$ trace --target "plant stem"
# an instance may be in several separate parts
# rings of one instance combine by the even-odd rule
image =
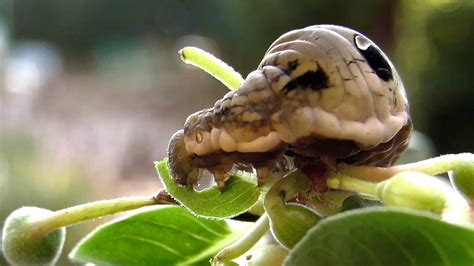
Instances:
[[[203,70],[208,73],[221,82],[230,89],[233,90],[237,89],[243,81],[241,74],[237,72],[231,67],[221,60],[217,58],[213,55],[201,49],[194,47],[186,47],[179,51],[181,58],[185,63],[193,65]]]
[[[242,255],[255,245],[263,236],[269,229],[269,220],[266,213],[261,216],[253,226],[237,241],[220,251],[213,259],[213,264],[217,264],[218,262],[227,261],[237,258]]]
[[[395,174],[390,167],[386,168],[382,167],[364,166],[357,166],[342,164],[338,165],[337,173],[330,173],[329,176],[331,177],[334,175],[348,176],[367,181],[373,182],[377,182],[385,180],[389,178]]]
[[[434,175],[454,170],[460,166],[467,164],[474,164],[474,154],[468,153],[461,153],[459,154],[452,154],[444,155],[426,160],[414,163],[396,166],[391,167],[392,171],[396,172],[413,171],[422,172],[429,175]]]
[[[468,164],[474,164],[474,154],[468,153],[463,153],[459,154],[449,154],[430,159],[408,164],[394,166],[385,168],[384,167],[356,166],[341,164],[338,168],[338,174],[353,177],[359,179],[375,182],[386,180],[398,173],[408,171],[412,171],[424,173],[430,175],[435,175],[453,170],[461,166]]]
[[[333,189],[337,189],[354,192],[361,193],[373,196],[377,195],[376,191],[376,187],[377,183],[370,182],[342,174],[338,173],[333,173],[327,181],[328,186]]]
[[[166,202],[153,197],[147,196],[137,196],[135,197],[126,197],[109,200],[98,201],[80,205],[56,211],[50,215],[42,217],[29,221],[29,224],[36,234],[41,236],[56,229],[92,219],[124,211],[131,210],[146,206],[158,204],[169,204]]]

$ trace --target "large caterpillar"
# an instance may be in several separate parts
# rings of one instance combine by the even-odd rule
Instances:
[[[230,170],[236,164],[251,165],[256,169],[261,183],[269,170],[287,151],[293,154],[300,165],[313,163],[342,162],[355,165],[390,166],[407,146],[412,128],[404,87],[395,68],[384,53],[371,41],[360,33],[344,27],[331,25],[318,25],[288,32],[277,39],[269,48],[257,69],[249,74],[238,90],[231,91],[215,103],[214,107],[197,112],[188,117],[183,130],[178,131],[171,139],[168,150],[170,171],[175,181],[181,184],[195,185],[198,179],[198,168],[204,168],[213,173],[218,186],[222,188]]]

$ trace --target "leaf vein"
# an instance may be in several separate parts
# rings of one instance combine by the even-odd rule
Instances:
[[[120,235],[120,237],[130,239],[136,240],[138,241],[147,243],[161,248],[171,253],[180,257],[184,258],[185,256],[175,249],[168,246],[164,244],[160,243],[156,241],[151,240],[136,236],[128,235]]]
[[[441,247],[434,241],[432,237],[423,230],[419,230],[420,234],[424,236],[433,246],[433,247],[438,253],[443,261],[443,265],[451,265],[449,258],[445,253]]]
[[[162,227],[165,227],[177,231],[181,234],[186,234],[196,239],[209,243],[211,241],[208,239],[203,237],[189,231],[184,231],[183,229],[176,226],[171,225],[167,224],[163,224],[155,221],[147,221],[147,223],[148,223]]]
[[[395,238],[389,233],[385,230],[381,229],[383,230],[376,230],[378,231],[383,234],[384,234],[387,239],[388,239],[398,247],[399,247],[399,249],[403,254],[406,258],[407,257],[410,262],[410,265],[416,265],[416,261],[414,259],[410,254],[406,248]]]
[[[248,195],[246,195],[248,191],[254,189],[253,187],[250,187],[240,193],[238,196],[233,198],[233,199],[226,202],[226,205],[231,205],[235,202],[239,200],[240,198],[246,196],[244,197],[248,197]],[[220,206],[216,206],[212,209],[214,210],[218,208],[223,208]]]
[[[370,256],[371,260],[375,262],[374,264],[369,264],[372,265],[380,265],[380,262],[377,257],[370,248],[366,247],[361,241],[359,241],[351,236],[350,234],[346,233],[344,234],[348,236],[347,237],[346,239],[349,239],[361,248],[366,251],[366,253]]]
[[[219,232],[215,230],[203,223],[197,219],[192,219],[192,222],[199,225],[204,229],[212,234],[213,234],[217,236],[224,236],[227,234]],[[190,219],[190,217],[182,215],[178,215],[183,218]]]

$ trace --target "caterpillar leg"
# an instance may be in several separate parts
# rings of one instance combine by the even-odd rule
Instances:
[[[209,169],[212,174],[213,174],[214,178],[214,180],[218,188],[221,192],[223,191],[225,187],[225,183],[229,178],[231,174],[230,169],[231,171],[232,166],[221,166],[223,167],[218,167],[211,169]]]
[[[260,188],[263,184],[264,184],[266,179],[270,174],[271,172],[269,167],[258,167],[256,168],[257,176],[257,183]]]
[[[327,185],[326,181],[327,177],[326,172],[327,167],[324,164],[320,163],[316,163],[311,165],[307,165],[301,169],[309,178],[311,182],[312,189],[315,193],[319,194],[323,194],[329,191],[329,187]]]
[[[272,173],[279,173],[283,175],[284,175],[291,171],[292,168],[290,164],[284,156],[280,156],[282,157],[276,159],[271,163],[267,165],[254,165],[255,170],[256,168],[257,179],[257,183],[259,187],[260,187],[265,184],[267,177]]]
[[[295,163],[296,167],[300,169],[310,180],[313,191],[317,194],[323,194],[329,191],[329,188],[326,183],[327,177],[326,171],[329,169],[334,171],[337,167],[336,160],[332,157],[322,157],[318,159],[311,158],[299,156],[295,156]]]

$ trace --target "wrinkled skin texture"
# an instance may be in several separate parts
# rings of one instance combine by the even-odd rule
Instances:
[[[330,25],[319,25],[292,31],[281,36],[270,46],[257,70],[250,73],[238,90],[229,92],[211,108],[197,112],[189,116],[183,130],[173,136],[168,151],[170,169],[173,177],[180,184],[194,185],[198,179],[195,169],[204,168],[212,172],[219,187],[223,187],[233,165],[246,165],[255,167],[261,184],[274,165],[280,163],[285,152],[294,155],[296,167],[305,168],[312,164],[321,164],[331,167],[341,162],[357,165],[390,166],[407,146],[412,128],[404,87],[393,65],[378,47],[363,35],[348,28]]]

